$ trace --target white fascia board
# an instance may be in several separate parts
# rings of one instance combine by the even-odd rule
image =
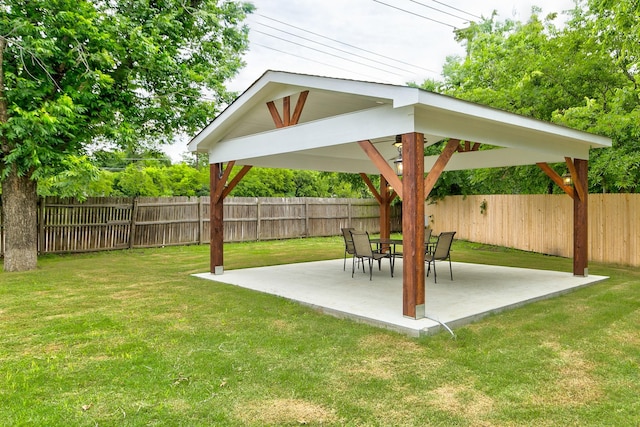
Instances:
[[[449,171],[458,170],[468,170],[473,169],[515,166],[532,165],[538,163],[557,163],[565,161],[563,156],[555,154],[512,148],[502,148],[498,149],[466,152],[456,152],[451,158],[446,166],[445,170]],[[429,171],[433,166],[439,156],[429,156],[425,158],[425,171]],[[588,159],[588,149],[587,152],[577,158]]]
[[[241,117],[244,113],[249,111],[257,104],[266,102],[266,100],[274,99],[286,89],[282,87],[276,86],[266,87],[267,81],[261,79],[256,82],[237,98],[208,125],[189,142],[188,147],[189,151],[194,152],[206,152],[210,145],[212,145],[216,139],[216,135],[225,134],[228,127],[235,125],[234,116]]]
[[[564,156],[578,158],[588,152],[589,148],[599,148],[603,146],[601,143],[593,144],[580,138],[575,134],[570,137],[565,133],[552,132],[556,129],[532,129],[528,127],[522,127],[509,123],[500,123],[475,117],[466,117],[434,113],[429,119],[425,119],[424,112],[420,112],[421,118],[417,120],[416,131],[434,135],[442,135],[467,141],[487,144],[500,147],[515,148],[557,154]],[[598,137],[594,135],[580,133],[587,137]]]
[[[453,116],[466,116],[465,119],[491,122],[495,126],[512,126],[522,130],[537,131],[545,134],[558,136],[573,140],[578,143],[585,144],[592,148],[612,147],[612,142],[610,138],[570,128],[556,124],[524,116],[490,107],[477,104],[443,95],[420,91],[420,103],[426,107],[436,109],[435,114],[444,115],[448,112]],[[458,121],[454,127],[464,130]],[[467,138],[473,137],[467,134]]]
[[[415,88],[374,82],[370,82],[328,77],[289,73],[285,72],[272,71],[265,74],[269,81],[289,85],[293,85],[297,87],[297,91],[311,89],[315,89],[350,94],[357,96],[366,96],[384,98],[389,100],[393,100],[407,91],[414,92]]]
[[[409,107],[395,109],[388,105],[382,106],[370,109],[286,127],[261,133],[219,142],[209,149],[209,163],[223,162],[274,155],[337,145],[362,140],[372,139],[400,133],[412,132],[414,128],[414,119],[413,108]]]
[[[421,90],[417,88],[403,87],[404,90],[396,92],[393,101],[393,107],[398,108],[409,106],[414,106],[420,103],[420,96]]]

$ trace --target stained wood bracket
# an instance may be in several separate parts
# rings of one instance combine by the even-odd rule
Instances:
[[[384,198],[380,193],[375,187],[369,178],[364,172],[359,174],[378,202],[380,204],[384,203]],[[392,189],[389,193],[386,199],[387,203],[391,203],[397,196],[397,193]]]
[[[568,157],[565,157],[565,161],[572,179],[573,184],[576,191],[580,200],[584,201],[587,196],[587,189],[583,185],[583,181],[579,177],[577,172],[576,167],[572,159]]]
[[[465,145],[459,144],[456,151],[459,152],[467,152],[478,151],[481,145],[481,143],[477,143],[477,142],[472,145],[470,141],[465,141],[464,144]]]
[[[253,167],[250,165],[245,165],[232,179],[225,187],[222,193],[222,198],[226,198],[229,194],[241,180],[249,171]]]
[[[273,101],[267,102],[267,106],[270,112],[275,125],[278,128],[294,125],[298,123],[309,92],[310,91],[302,91],[299,95],[293,114],[290,113],[291,96],[283,97],[283,111],[282,118],[279,112]],[[234,161],[229,162],[224,170],[216,188],[211,190],[211,196],[214,201],[219,201],[221,197],[224,200],[235,187],[253,166],[249,165],[245,165],[234,177],[227,185],[227,181],[236,162]],[[222,170],[222,164],[219,169]]]
[[[372,161],[376,167],[391,186],[399,197],[402,198],[403,190],[402,182],[384,158],[375,147],[370,140],[365,140],[357,142],[363,150]]]
[[[248,165],[244,166],[233,178],[227,185],[227,181],[235,164],[235,161],[231,161],[227,163],[226,168],[222,169],[222,165],[219,166],[222,173],[216,187],[211,189],[211,197],[214,202],[216,202],[227,197],[228,195],[252,167]]]
[[[273,100],[266,103],[268,108],[268,109],[277,128],[280,128],[295,125],[299,122],[309,91],[304,91],[299,94],[293,114],[292,116],[290,112],[291,97],[286,95],[283,99],[282,117],[280,114]]]
[[[460,140],[456,139],[450,139],[433,166],[427,175],[424,181],[424,194],[427,199],[429,195],[438,179],[444,170],[444,169],[455,152],[457,152],[460,145]]]
[[[546,163],[535,163],[539,168],[569,196],[574,199],[585,200],[587,195],[586,190],[578,176],[575,165],[572,159],[568,157],[565,157],[565,161],[572,179],[573,186],[565,184],[563,178]]]

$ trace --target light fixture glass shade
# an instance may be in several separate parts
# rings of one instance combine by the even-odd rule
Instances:
[[[401,153],[398,157],[393,160],[395,168],[396,175],[401,176],[403,175],[403,161]]]
[[[403,176],[403,170],[402,147],[402,135],[396,135],[395,140],[393,144],[398,151],[398,156],[393,160],[395,171],[397,176]]]
[[[573,184],[572,178],[570,174],[566,173],[568,174],[564,174],[562,177],[564,185],[568,186]]]

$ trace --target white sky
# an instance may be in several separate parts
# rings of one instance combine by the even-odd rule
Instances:
[[[464,47],[454,41],[454,28],[465,28],[471,20],[478,21],[480,16],[488,18],[495,9],[498,20],[513,19],[526,22],[534,5],[541,8],[543,17],[552,12],[560,13],[556,25],[562,24],[567,16],[561,13],[574,7],[574,0],[483,0],[251,0],[257,10],[245,21],[250,28],[250,47],[244,58],[246,65],[235,79],[227,84],[227,88],[240,93],[246,89],[267,70],[276,70],[403,85],[409,82],[421,83],[428,78],[438,79],[447,55],[464,55]],[[181,159],[191,135],[164,150],[176,161]]]

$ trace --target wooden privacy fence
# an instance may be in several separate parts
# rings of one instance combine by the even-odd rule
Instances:
[[[477,242],[566,257],[573,257],[573,200],[565,195],[486,195],[482,196],[450,196],[436,203],[425,205],[425,212],[435,232],[456,230],[456,238]],[[589,199],[588,221],[589,239],[588,255],[590,261],[636,266],[640,266],[640,194],[590,194]]]
[[[142,198],[91,198],[83,202],[71,199],[45,198],[40,200],[38,220],[39,253],[83,252],[129,248],[139,248],[209,243],[209,197]],[[330,199],[310,198],[232,198],[225,199],[224,210],[224,239],[229,242],[339,235],[341,227],[350,226],[375,232],[379,232],[379,209],[376,200],[334,198]],[[0,255],[4,253],[4,236],[0,218]],[[393,216],[397,228],[399,223],[399,209],[395,208]]]
[[[91,198],[82,203],[73,200],[52,198],[42,199],[39,208],[39,249],[41,253],[76,252],[209,243],[209,198],[176,197],[172,198]],[[455,230],[459,239],[567,257],[572,257],[573,210],[571,198],[564,195],[487,195],[483,196],[452,196],[433,204],[426,204],[425,212],[435,232]],[[224,234],[227,242],[339,235],[341,227],[348,226],[379,233],[379,210],[376,200],[295,198],[227,198],[224,207]],[[591,194],[589,200],[589,260],[599,262],[640,266],[640,194]],[[392,213],[392,230],[400,230],[400,208],[394,205]],[[4,237],[0,212],[0,255],[4,253]]]

